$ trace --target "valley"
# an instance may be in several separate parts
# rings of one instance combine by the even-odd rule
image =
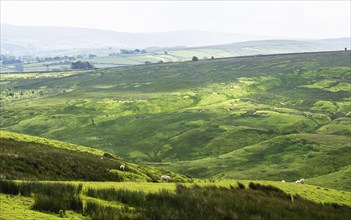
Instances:
[[[330,52],[258,56],[220,59],[192,62],[153,64],[85,71],[64,75],[53,73],[25,75],[17,74],[4,74],[1,80],[2,90],[1,129],[21,133],[50,138],[91,147],[113,153],[134,162],[142,163],[185,174],[192,177],[279,180],[293,181],[300,178],[311,179],[310,184],[317,183],[338,189],[351,190],[345,180],[349,172],[350,134],[350,51]],[[34,91],[34,95],[23,96],[29,91]],[[328,181],[329,175],[335,176],[333,182]]]
[[[0,1],[0,220],[300,220],[350,220],[351,213],[351,1],[204,1],[95,1]]]

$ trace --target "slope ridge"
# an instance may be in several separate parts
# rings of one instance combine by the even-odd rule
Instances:
[[[1,149],[0,158],[2,162],[0,165],[0,179],[42,180],[70,180],[93,181],[134,181],[138,182],[157,181],[162,174],[167,174],[171,176],[173,181],[183,181],[188,179],[183,176],[167,171],[139,165],[128,162],[112,154],[82,146],[54,140],[4,131],[0,131],[0,145]],[[122,164],[126,167],[124,171],[119,170]]]

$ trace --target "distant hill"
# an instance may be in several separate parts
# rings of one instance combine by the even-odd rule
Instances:
[[[334,39],[312,40],[274,40],[252,41],[235,43],[229,44],[210,46],[202,47],[208,49],[223,49],[236,51],[238,54],[247,52],[242,55],[257,54],[266,54],[281,53],[304,52],[326,51],[333,50],[343,50],[345,47],[350,48],[351,43],[349,38],[338,38]]]
[[[24,26],[1,24],[1,53],[5,54],[47,56],[65,55],[85,53],[103,53],[106,55],[110,52],[115,52],[120,49],[150,48],[150,51],[161,50],[182,51],[182,49],[193,50],[200,52],[205,49],[211,52],[204,55],[200,55],[200,57],[213,55],[217,57],[258,54],[305,52],[333,50],[341,50],[345,47],[350,48],[350,38],[346,38],[319,40],[271,40],[276,38],[272,37],[235,33],[211,32],[190,30],[180,31],[145,33],[128,33],[86,28],[58,27]],[[177,52],[176,55],[182,57],[182,52]]]
[[[267,39],[267,37],[257,36],[244,34],[215,32],[197,31],[192,30],[184,31],[161,32],[149,33],[127,33],[85,28],[57,27],[21,26],[1,24],[1,53],[12,52],[18,54],[41,54],[58,53],[67,50],[73,51],[79,49],[87,49],[106,48],[110,47],[117,48],[141,48],[157,46],[158,47],[166,47],[185,46],[190,47],[237,42],[247,40],[252,40]]]
[[[315,40],[272,40],[250,41],[219,45],[186,48],[180,49],[169,49],[167,55],[159,54],[160,58],[165,60],[163,61],[178,61],[191,60],[192,56],[196,56],[200,59],[221,58],[227,57],[256,55],[273,54],[298,53],[308,52],[329,51],[339,51],[351,47],[351,38],[339,38],[337,39]]]

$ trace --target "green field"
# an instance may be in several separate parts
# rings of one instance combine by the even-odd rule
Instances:
[[[293,181],[304,177],[311,184],[326,186],[338,189],[350,190],[348,172],[350,149],[350,51],[340,52],[309,53],[231,58],[192,62],[155,64],[103,69],[58,76],[54,73],[43,73],[45,77],[33,77],[29,80],[24,80],[25,75],[16,74],[1,78],[1,129],[50,138],[91,147],[114,153],[131,161],[144,163],[196,177],[213,178],[226,178]],[[34,95],[24,95],[33,90]]]

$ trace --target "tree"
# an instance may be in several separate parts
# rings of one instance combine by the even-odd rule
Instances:
[[[195,56],[193,56],[192,59],[192,61],[198,61],[198,58]]]
[[[95,69],[95,67],[91,64],[88,62],[76,61],[78,62],[72,62],[71,67],[71,69],[79,69],[88,70]]]
[[[89,54],[89,59],[93,59],[97,57],[97,55],[93,54]]]
[[[136,54],[137,54],[141,52],[139,49],[136,49],[131,53]]]
[[[24,68],[23,64],[21,63],[16,63],[15,66],[15,71],[18,72],[23,72]]]

